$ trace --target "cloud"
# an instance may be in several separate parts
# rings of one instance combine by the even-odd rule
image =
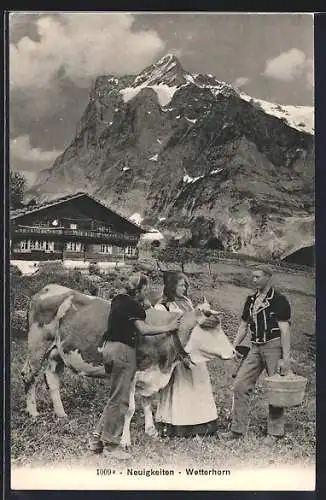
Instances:
[[[308,88],[310,88],[314,86],[314,63],[313,59],[307,59],[306,72],[306,74],[305,75]]]
[[[233,86],[237,88],[240,88],[244,86],[250,82],[251,80],[250,78],[241,76],[243,77],[239,77],[232,83],[232,87]]]
[[[278,56],[272,59],[266,60],[265,69],[263,75],[274,79],[286,82],[291,82],[298,78],[304,78],[308,87],[312,87],[314,78],[313,65],[313,60],[307,57],[303,51],[293,48],[288,51],[282,53]]]
[[[58,150],[54,149],[50,151],[45,151],[39,148],[32,147],[30,141],[30,137],[27,135],[23,135],[10,140],[10,152],[12,159],[16,160],[20,160],[25,162],[29,162],[34,164],[41,163],[51,163],[63,152]]]
[[[132,31],[134,16],[128,13],[114,14],[92,13],[48,15],[36,19],[35,23],[39,41],[35,41],[28,36],[24,36],[16,43],[10,43],[10,83],[12,89],[43,89],[48,86],[52,87],[57,82],[64,77],[68,78],[80,87],[88,87],[92,79],[101,74],[135,74],[151,63],[155,57],[164,49],[164,43],[154,30]]]

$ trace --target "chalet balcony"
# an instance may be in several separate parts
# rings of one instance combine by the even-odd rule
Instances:
[[[89,229],[74,229],[59,227],[61,228],[37,226],[17,226],[12,228],[12,235],[37,236],[49,236],[52,238],[63,240],[68,238],[70,239],[77,240],[81,239],[85,241],[94,242],[119,244],[120,243],[124,243],[137,244],[139,237],[136,235],[119,233],[114,231],[107,232]]]

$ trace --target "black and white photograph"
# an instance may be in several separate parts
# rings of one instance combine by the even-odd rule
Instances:
[[[316,404],[314,56],[314,15],[310,13],[128,12],[11,11],[9,15],[9,159],[10,247],[10,330],[7,334],[10,350],[10,486],[12,490],[60,490],[311,491],[315,489]]]

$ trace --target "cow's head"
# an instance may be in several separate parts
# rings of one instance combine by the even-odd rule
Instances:
[[[197,323],[192,332],[185,348],[186,351],[190,354],[191,358],[195,363],[207,361],[216,357],[218,357],[224,360],[233,359],[235,355],[235,350],[228,338],[224,332],[221,323],[221,312],[213,310],[207,300],[204,299],[203,303],[199,304],[194,311],[196,315]],[[207,317],[214,319],[211,322],[213,326],[207,327],[205,325]]]
[[[220,311],[213,310],[210,304],[207,300],[205,296],[204,295],[203,301],[196,306],[196,310],[199,311],[200,311],[206,316],[215,316],[216,318],[220,318],[220,317],[223,313]]]

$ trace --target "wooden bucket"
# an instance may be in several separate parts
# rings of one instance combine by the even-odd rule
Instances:
[[[284,376],[277,374],[265,378],[265,385],[269,404],[278,407],[289,407],[298,406],[302,404],[305,392],[307,381],[306,377],[299,376],[291,372]]]

